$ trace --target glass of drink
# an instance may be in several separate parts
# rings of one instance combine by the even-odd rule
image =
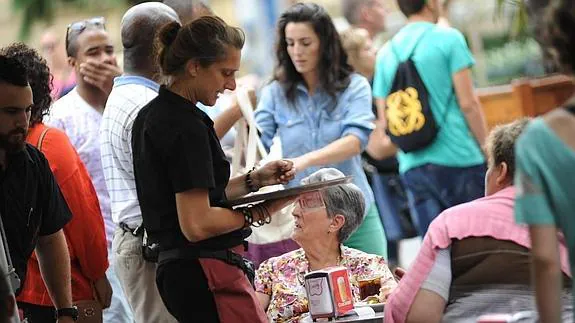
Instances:
[[[377,276],[373,277],[363,278],[358,280],[360,295],[360,299],[363,300],[370,296],[376,296],[379,294],[381,286],[381,276]]]

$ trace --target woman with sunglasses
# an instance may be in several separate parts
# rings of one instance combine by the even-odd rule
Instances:
[[[235,74],[239,68],[244,35],[240,29],[229,26],[221,18],[206,15],[184,26],[174,22],[163,27],[159,34],[159,64],[165,80],[157,96],[139,112],[132,129],[132,144],[136,187],[149,244],[158,246],[159,252],[156,279],[159,292],[170,313],[180,322],[268,322],[265,314],[257,302],[254,290],[246,276],[254,276],[253,269],[243,257],[245,239],[251,232],[250,226],[270,223],[272,214],[281,209],[288,201],[265,202],[254,207],[234,210],[223,207],[223,200],[237,198],[267,185],[284,184],[293,178],[295,172],[290,161],[272,162],[245,175],[230,179],[230,166],[221,147],[210,118],[197,107],[197,103],[212,107],[223,90],[235,90]]]

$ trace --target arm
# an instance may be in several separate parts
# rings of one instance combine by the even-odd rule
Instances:
[[[293,160],[295,167],[298,172],[313,166],[319,166],[328,164],[341,162],[361,153],[361,143],[360,139],[353,135],[349,135],[335,141],[328,145],[320,149],[316,150],[295,158]]]
[[[533,225],[529,227],[532,246],[532,266],[536,296],[536,301],[540,319],[541,321],[550,323],[561,322],[561,301],[560,296],[562,287],[561,270],[558,247],[557,234],[556,226]]]
[[[176,193],[176,204],[178,215],[179,224],[183,233],[189,241],[196,242],[237,230],[245,226],[244,216],[241,212],[219,207],[211,207],[207,189],[191,189],[184,192]],[[292,200],[276,200],[262,203],[272,215],[289,204]],[[258,207],[254,207],[252,212],[255,221],[264,215],[258,211]]]
[[[234,125],[238,120],[242,118],[242,113],[237,102],[225,110],[215,118],[214,123],[214,128],[218,138],[221,140],[226,134]]]
[[[376,99],[376,103],[378,114],[378,119],[376,122],[376,127],[370,136],[366,150],[372,158],[380,160],[395,156],[398,150],[389,137],[385,132],[386,128],[385,109],[385,100],[381,99]]]
[[[234,125],[243,116],[239,105],[236,93],[233,93],[232,103],[230,107],[226,109],[216,118],[214,122],[214,126],[217,136],[221,140],[225,135]],[[252,104],[252,107],[256,105],[257,99],[255,92],[252,88],[248,90],[248,95]]]
[[[277,160],[268,163],[259,169],[252,171],[250,176],[252,181],[252,186],[257,190],[265,186],[281,184],[286,184],[295,177],[296,170],[294,167],[292,162],[287,160]],[[252,192],[248,189],[247,180],[247,174],[231,178],[226,188],[226,195],[228,199],[234,199]]]
[[[302,171],[309,167],[337,163],[341,162],[361,153],[368,144],[369,137],[374,127],[373,123],[375,119],[372,109],[372,102],[371,89],[366,79],[362,77],[352,77],[352,81],[346,90],[350,94],[347,98],[346,106],[342,107],[344,110],[344,119],[341,121],[343,126],[341,137],[322,148],[305,154],[294,159],[294,164],[297,171]]]
[[[263,310],[266,311],[269,305],[271,299],[270,295],[260,292],[256,292],[256,296]]]
[[[65,237],[61,229],[55,233],[44,236],[40,236],[35,250],[37,255],[42,276],[51,298],[56,308],[68,308],[72,306],[70,266],[69,256]]]
[[[441,322],[446,303],[443,298],[434,292],[424,289],[420,289],[416,295],[413,303],[408,313],[406,321],[408,323],[428,323]]]
[[[453,75],[453,82],[458,102],[462,112],[466,120],[473,135],[482,149],[484,148],[487,131],[485,116],[478,98],[474,91],[470,68],[466,68],[458,72]]]
[[[451,285],[452,274],[451,269],[451,259],[450,248],[437,250],[436,257],[432,267],[426,279],[422,284],[416,295],[407,315],[406,322],[428,322],[430,323],[441,322],[447,301],[449,298],[449,292]]]

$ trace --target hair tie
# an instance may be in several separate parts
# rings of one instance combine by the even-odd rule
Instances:
[[[170,46],[175,40],[178,34],[178,33],[182,26],[179,23],[175,22],[170,25],[170,27],[165,30],[162,36],[162,42],[163,42],[165,46]]]

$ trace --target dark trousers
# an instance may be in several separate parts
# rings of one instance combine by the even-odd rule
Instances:
[[[219,323],[219,317],[214,297],[208,286],[207,279],[198,260],[196,259],[186,259],[184,260],[175,260],[159,265],[157,270],[156,281],[160,295],[169,312],[181,323],[205,322],[206,323]]]
[[[18,302],[18,308],[22,310],[24,315],[24,318],[27,319],[28,323],[56,323],[55,314],[55,308],[50,306],[43,306],[26,303],[22,302]]]
[[[427,164],[407,171],[402,177],[408,194],[408,199],[412,217],[419,235],[423,237],[427,231],[429,224],[444,210],[459,204],[467,202],[483,197],[485,188],[485,179],[486,165],[484,164],[465,168],[449,167],[431,164]]]

